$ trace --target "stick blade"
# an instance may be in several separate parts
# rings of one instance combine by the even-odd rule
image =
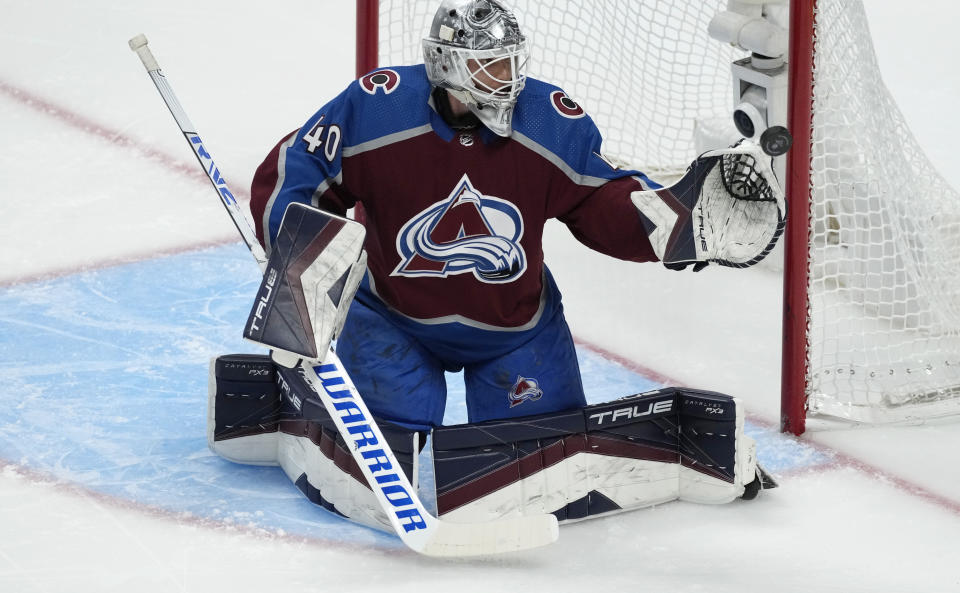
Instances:
[[[550,514],[545,514],[505,519],[484,523],[453,523],[441,520],[436,522],[436,528],[431,538],[418,542],[411,542],[411,547],[416,551],[425,555],[437,557],[460,557],[483,556],[515,552],[535,548],[553,543],[558,539],[559,529],[556,517]]]

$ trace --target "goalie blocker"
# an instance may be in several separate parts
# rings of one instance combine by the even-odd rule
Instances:
[[[297,202],[290,204],[286,210],[255,301],[244,330],[244,338],[272,348],[274,360],[287,367],[293,368],[301,358],[323,359],[332,341],[342,329],[350,305],[366,268],[366,254],[363,250],[365,230],[361,224]]]
[[[751,498],[761,489],[776,486],[757,465],[753,440],[743,434],[743,413],[735,398],[711,392],[669,388],[562,413],[437,428],[432,432],[438,514],[446,520],[469,523],[519,515],[553,514],[563,522],[658,504],[676,499],[704,503],[726,503],[738,497]],[[391,525],[318,397],[295,369],[284,368],[262,355],[227,355],[210,362],[208,444],[213,452],[232,462],[260,465],[278,465],[312,502],[362,524],[392,533]],[[416,486],[418,454],[425,436],[388,422],[377,421],[410,482]]]

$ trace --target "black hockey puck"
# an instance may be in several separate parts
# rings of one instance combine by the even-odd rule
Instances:
[[[788,151],[792,144],[792,136],[785,126],[774,126],[765,130],[760,137],[760,145],[762,150],[767,154],[774,157],[783,155]]]

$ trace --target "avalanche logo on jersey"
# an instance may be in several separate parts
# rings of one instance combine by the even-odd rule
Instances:
[[[364,76],[359,80],[359,84],[364,91],[371,95],[376,95],[379,89],[386,95],[392,93],[397,87],[400,81],[400,77],[398,73],[390,69],[382,69],[370,73]]]
[[[585,111],[572,99],[562,91],[558,90],[551,93],[550,98],[552,105],[557,112],[564,117],[570,119],[579,119],[586,115]]]
[[[526,269],[526,255],[520,243],[524,231],[522,217],[517,207],[508,201],[477,192],[466,173],[445,200],[435,203],[415,216],[402,227],[397,238],[397,250],[402,260],[391,274],[395,276],[422,277],[444,277],[471,272],[478,280],[487,283],[504,283],[512,281],[522,275]]]
[[[518,375],[516,382],[508,395],[511,409],[512,408],[528,400],[535,401],[540,399],[544,393],[539,387],[538,381]]]

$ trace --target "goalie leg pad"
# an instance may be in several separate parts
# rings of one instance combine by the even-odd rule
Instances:
[[[710,392],[685,390],[678,399],[680,478],[678,498],[685,501],[712,504],[729,502],[743,495],[746,484],[754,481],[757,475],[756,442],[744,433],[744,417],[739,400],[725,395]]]
[[[744,484],[753,481],[756,474],[755,445],[743,432],[742,411],[733,397],[709,392],[670,388],[564,413],[436,428],[433,436],[438,512],[445,519],[463,522],[494,519],[519,514],[554,513],[560,521],[571,521],[680,499],[703,503],[725,503],[744,494]]]
[[[280,465],[291,481],[313,502],[330,511],[365,525],[393,533],[393,528],[342,437],[319,399],[297,370],[274,365],[269,357],[260,355],[231,355],[218,358],[211,366],[211,389],[208,422],[208,437],[211,449],[225,459],[239,463],[259,465]],[[416,460],[421,440],[419,433],[378,419],[378,425],[407,477],[416,488]],[[238,397],[234,377],[245,377],[251,372],[258,379],[244,384],[250,396]],[[270,405],[262,404],[259,394],[269,394]]]
[[[209,370],[207,435],[209,448],[221,457],[234,462],[255,465],[277,465],[278,424],[280,405],[280,393],[277,387],[274,364],[265,356],[239,354],[222,356],[211,360]]]
[[[336,513],[362,524],[392,533],[393,528],[342,437],[319,398],[302,376],[299,369],[276,368],[282,399],[279,423],[280,441],[278,445],[279,462],[287,475],[310,500]],[[416,458],[419,451],[419,433],[375,418],[383,435],[412,485],[416,488]],[[357,433],[351,436],[373,438],[372,434]]]

